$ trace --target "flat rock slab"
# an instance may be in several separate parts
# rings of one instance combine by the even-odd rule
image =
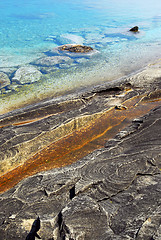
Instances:
[[[50,171],[40,173],[34,176],[25,179],[16,186],[3,194],[0,195],[0,239],[7,240],[24,240],[31,228],[33,222],[39,215],[41,222],[41,227],[38,233],[42,239],[47,240],[51,239],[58,240],[62,239],[85,240],[120,240],[124,239],[130,240],[135,239],[140,240],[161,239],[161,133],[161,107],[158,107],[143,117],[133,121],[132,125],[117,134],[115,138],[107,142],[104,148],[95,151],[76,163],[64,168],[55,169]]]

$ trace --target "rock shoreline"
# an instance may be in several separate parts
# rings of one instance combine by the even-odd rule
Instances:
[[[98,121],[98,114],[102,114],[110,108],[117,112],[128,112],[129,103],[141,113],[144,107],[149,112],[148,104],[157,104],[150,112],[139,118],[131,119],[131,124],[118,133],[114,138],[106,142],[103,148],[95,150],[77,162],[65,167],[45,171],[25,179],[9,190],[0,195],[0,240],[23,240],[30,231],[33,222],[39,215],[41,222],[39,234],[43,240],[61,240],[65,239],[84,240],[108,240],[135,239],[139,240],[150,239],[159,240],[161,236],[161,166],[161,151],[160,147],[161,139],[161,81],[161,63],[158,61],[135,74],[110,84],[95,87],[88,92],[77,95],[70,95],[63,98],[45,100],[40,103],[2,115],[1,122],[0,135],[1,161],[11,163],[10,167],[14,167],[22,162],[51,143],[57,138],[63,137],[77,129],[81,130],[83,126]],[[55,129],[59,129],[56,135],[52,134]],[[70,125],[73,120],[74,125]]]
[[[3,72],[3,70],[0,70],[0,93],[5,93],[12,92],[19,88],[21,88],[23,85],[35,83],[35,82],[39,82],[45,77],[49,74],[58,70],[65,69],[69,68],[76,65],[80,67],[82,63],[87,60],[93,55],[98,54],[98,51],[95,50],[91,47],[82,45],[74,44],[66,44],[52,49],[43,53],[43,56],[28,64],[23,66],[18,66],[13,69],[7,70],[10,72]]]

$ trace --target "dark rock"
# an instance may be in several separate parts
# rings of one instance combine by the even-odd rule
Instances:
[[[139,28],[140,27],[136,26],[132,28],[128,31],[134,32],[138,32]]]

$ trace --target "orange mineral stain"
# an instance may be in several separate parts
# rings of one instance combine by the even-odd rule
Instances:
[[[160,101],[155,101],[141,102],[141,97],[135,97],[131,99],[124,102],[124,106],[126,106],[126,110],[118,110],[113,108],[102,114],[102,116],[95,121],[86,127],[84,127],[53,143],[30,158],[24,164],[19,166],[11,171],[5,174],[0,177],[0,191],[1,193],[11,188],[24,178],[30,176],[39,172],[49,170],[53,168],[63,167],[77,161],[88,154],[96,149],[102,148],[107,140],[114,137],[117,133],[128,125],[134,118],[142,116],[148,112],[152,109],[160,105]]]

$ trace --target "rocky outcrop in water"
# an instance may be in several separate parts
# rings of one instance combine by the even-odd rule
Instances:
[[[49,51],[46,52],[46,54],[50,56],[61,55],[59,56],[64,55],[62,56],[66,55],[69,56],[73,58],[82,57],[89,57],[99,53],[99,51],[98,51],[93,48],[89,46],[82,45],[76,44],[64,44],[66,45],[62,45],[58,47],[54,48]]]
[[[93,51],[93,48],[88,46],[76,45],[72,45],[68,44],[70,45],[64,45],[59,47],[60,50],[62,51],[66,51],[78,53],[87,53]]]
[[[128,31],[134,32],[138,32],[139,28],[140,27],[136,26],[132,28]]]

